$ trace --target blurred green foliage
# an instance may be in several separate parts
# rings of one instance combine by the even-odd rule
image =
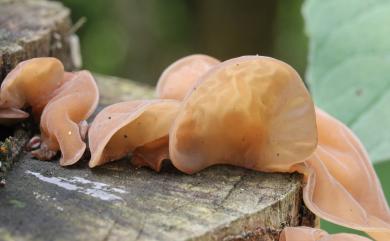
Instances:
[[[263,0],[232,1],[216,0],[212,1],[204,0],[173,0],[169,1],[153,0],[142,1],[128,0],[107,1],[103,0],[88,1],[70,0],[63,0],[64,5],[68,6],[72,11],[73,23],[82,17],[86,17],[87,21],[78,32],[81,40],[81,47],[84,64],[84,68],[97,72],[129,78],[154,85],[164,68],[177,59],[186,55],[197,53],[202,53],[211,55],[222,60],[240,56],[257,54],[277,57],[293,65],[302,75],[305,71],[306,57],[306,38],[303,31],[303,21],[300,12],[301,0],[292,1],[286,0],[271,1]]]
[[[341,2],[337,0],[322,1],[318,0],[307,0],[303,9],[307,25],[307,32],[310,39],[309,64],[306,77],[316,104],[342,121],[350,127],[362,141],[368,151],[373,163],[390,160],[390,133],[384,130],[390,130],[390,110],[389,106],[390,98],[390,60],[389,56],[390,44],[390,28],[381,25],[390,21],[390,1],[383,2],[376,0],[346,0]]]
[[[390,170],[390,110],[388,106],[390,99],[389,89],[390,79],[389,75],[390,65],[389,51],[390,47],[390,28],[382,24],[389,21],[390,2],[374,0],[347,0],[343,1],[333,0],[324,1],[320,0],[305,0],[303,8],[306,24],[306,28],[310,41],[307,73],[306,77],[316,104],[345,123],[359,136],[369,153],[380,180],[386,197],[389,203],[390,197]],[[331,233],[345,232],[362,233],[335,225],[328,222],[322,221],[321,226]]]

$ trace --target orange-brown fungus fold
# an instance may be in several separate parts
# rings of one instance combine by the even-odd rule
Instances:
[[[304,227],[287,227],[281,233],[279,241],[371,241],[370,239],[356,235],[352,234],[345,234],[345,233],[330,235],[326,232],[322,230],[312,228]]]
[[[61,86],[64,80],[64,68],[62,64],[58,59],[48,57],[46,58],[36,58],[24,61],[18,64],[7,76],[2,83],[0,94],[0,119],[11,118],[24,118],[29,116],[25,113],[20,109],[31,106],[34,114],[38,120],[44,107],[49,101],[52,98],[54,90]]]
[[[100,112],[92,123],[89,132],[89,144],[92,157],[89,163],[90,168],[101,165],[110,161],[120,159],[132,151],[135,158],[135,164],[141,166],[145,165],[150,167],[159,172],[162,160],[166,159],[168,155],[168,146],[167,141],[169,129],[176,115],[179,108],[179,102],[174,100],[146,100],[144,101],[131,101],[118,103],[107,107]]]
[[[91,74],[87,71],[82,71],[74,73],[66,73],[62,64],[58,59],[47,57],[43,58],[35,58],[19,63],[16,68],[9,73],[1,85],[0,96],[0,123],[7,122],[7,120],[24,118],[29,117],[27,113],[20,109],[31,107],[35,119],[40,120],[41,134],[41,144],[40,149],[32,152],[35,157],[42,160],[47,160],[52,158],[60,149],[63,157],[59,160],[61,165],[69,165],[79,161],[86,147],[81,134],[86,129],[78,127],[87,125],[85,121],[93,112],[97,106],[99,95],[96,84]]]
[[[185,99],[170,132],[170,142],[169,151],[172,162],[178,169],[186,173],[194,173],[214,164],[229,164],[248,168],[260,171],[286,171],[296,163],[300,162],[312,154],[317,144],[317,134],[314,107],[310,96],[296,71],[285,63],[272,58],[259,56],[245,56],[221,63],[205,74],[192,89]]]
[[[172,64],[163,72],[158,81],[156,90],[157,92],[157,96],[162,99],[171,99],[182,100],[185,96],[187,92],[191,87],[199,78],[204,73],[220,62],[220,61],[212,57],[205,55],[199,54],[191,55],[180,59],[176,61]]]
[[[61,87],[54,92],[54,96],[43,110],[40,123],[42,139],[41,149],[32,153],[41,159],[45,158],[44,154],[47,150],[54,151],[61,150],[62,156],[60,160],[60,165],[71,165],[78,161],[82,156],[86,148],[83,134],[81,125],[86,125],[85,121],[94,111],[98,103],[98,88],[92,75],[87,71],[81,71],[73,73],[68,73],[65,77],[66,81]]]
[[[306,162],[308,178],[307,183],[304,189],[304,200],[309,209],[320,217],[337,224],[355,229],[364,231],[377,240],[383,241],[390,240],[390,212],[380,184],[366,152],[363,146],[355,135],[342,123],[319,109],[316,110],[317,115],[318,137],[319,141],[318,146],[315,152]]]

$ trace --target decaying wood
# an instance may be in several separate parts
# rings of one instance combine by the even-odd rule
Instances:
[[[281,229],[285,226],[301,225],[305,217],[301,214],[306,213],[302,201],[300,175],[268,174],[255,172],[233,167],[217,166],[192,176],[180,173],[170,166],[165,167],[159,175],[148,169],[137,170],[130,166],[127,160],[91,170],[84,164],[74,168],[62,168],[55,162],[44,162],[33,160],[27,154],[12,170],[6,187],[0,191],[0,237],[9,237],[16,240],[276,240]],[[309,225],[315,224],[312,215]]]
[[[71,28],[70,12],[68,8],[63,7],[61,3],[49,1],[31,0],[0,0],[0,82],[3,80],[7,73],[15,67],[18,62],[35,57],[48,56],[57,57],[62,61],[67,69],[72,69],[74,65],[72,57],[70,44]]]

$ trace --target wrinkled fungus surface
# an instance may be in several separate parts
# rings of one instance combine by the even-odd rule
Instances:
[[[314,106],[309,95],[298,74],[288,65],[283,62],[268,57],[256,56],[246,56],[227,61],[218,65],[202,77],[184,100],[178,115],[173,124],[170,134],[170,156],[173,164],[180,170],[187,173],[194,173],[214,164],[229,164],[248,168],[260,171],[284,171],[312,154],[317,144],[317,135],[314,110]]]

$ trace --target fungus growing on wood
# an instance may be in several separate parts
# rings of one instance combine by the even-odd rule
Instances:
[[[307,96],[303,86],[294,83],[289,76],[293,76],[300,82],[299,76],[288,74],[292,71],[281,62],[263,57],[243,57],[222,63],[206,74],[191,91],[191,94],[187,96],[170,133],[170,152],[173,163],[177,168],[187,173],[192,173],[217,163],[233,164],[256,170],[288,172],[298,171],[304,174],[307,184],[304,189],[304,200],[309,209],[320,217],[341,225],[364,231],[377,240],[390,240],[390,212],[377,177],[363,146],[355,135],[343,124],[319,109],[316,110],[316,121],[318,128],[318,148],[315,140],[312,102]],[[285,241],[304,240],[319,240],[323,237],[332,240],[369,240],[360,236],[345,234],[329,236],[324,231],[298,228],[286,231],[282,237]],[[240,140],[252,140],[256,143],[279,144],[287,145],[291,149],[285,148],[291,156],[283,162],[274,157],[272,153],[278,157],[281,153],[270,148],[252,147],[247,142],[238,149]],[[306,156],[293,156],[302,154],[302,150],[291,148],[288,143],[298,141],[296,133],[302,131],[309,131],[311,139],[306,144]],[[249,64],[243,65],[242,62],[263,58],[270,63],[261,69],[254,67]],[[258,150],[271,153],[266,159],[263,154],[249,155],[251,150]],[[262,133],[265,140],[253,138],[254,133]],[[271,125],[274,117],[280,115],[278,125]],[[265,127],[254,124],[246,124],[254,119],[256,123],[266,123]],[[264,81],[262,85],[255,85],[255,79]],[[281,79],[292,82],[291,86],[282,83]],[[278,85],[287,89],[277,91]],[[300,91],[304,97],[294,96]],[[268,107],[271,111],[261,111]],[[295,89],[294,95],[288,93]],[[315,148],[314,154],[308,157]],[[267,115],[273,118],[267,119]]]
[[[174,100],[147,100],[143,101],[131,101],[118,103],[107,107],[100,112],[92,123],[89,130],[89,145],[92,157],[89,163],[90,168],[115,160],[122,158],[131,152],[135,151],[136,165],[146,165],[158,171],[162,162],[167,156],[168,146],[166,141],[160,141],[167,137],[169,130],[179,108],[179,102]],[[148,159],[143,159],[144,155],[148,155]],[[146,154],[143,150],[147,150]]]
[[[160,77],[157,84],[156,90],[158,98],[167,99],[173,99],[182,100],[187,92],[191,87],[199,78],[204,73],[220,62],[220,61],[212,57],[205,55],[199,54],[195,54],[180,59],[176,61],[166,68]]]
[[[41,131],[41,144],[40,149],[32,152],[35,157],[42,160],[51,159],[54,154],[61,149],[62,156],[60,160],[60,165],[71,165],[78,161],[82,156],[87,146],[84,141],[86,133],[85,129],[87,124],[85,120],[93,113],[97,106],[99,97],[98,94],[98,89],[93,77],[88,71],[81,71],[73,73],[68,73],[64,84],[54,92],[53,97],[45,107],[41,117],[40,127]]]
[[[60,165],[70,165],[78,161],[84,152],[86,145],[83,140],[82,132],[85,132],[86,120],[93,112],[97,106],[99,95],[97,87],[93,77],[88,71],[82,71],[74,73],[66,73],[61,62],[54,58],[44,57],[46,58],[35,58],[19,63],[16,68],[9,73],[1,85],[0,96],[0,123],[7,123],[15,119],[19,119],[28,117],[28,113],[20,109],[31,107],[35,119],[40,120],[41,134],[41,144],[39,149],[31,152],[37,159],[46,160],[51,159],[60,149],[62,154],[60,161]]]
[[[192,56],[189,63],[183,59],[174,64],[163,74],[158,92],[160,97],[181,99],[185,96],[183,103],[176,100],[146,100],[123,102],[107,107],[97,115],[90,128],[88,136],[92,156],[89,165],[93,167],[121,158],[132,152],[134,164],[160,170],[162,160],[170,157],[174,166],[185,173],[194,173],[215,164],[229,164],[265,172],[288,172],[299,171],[305,175],[304,200],[308,208],[320,217],[337,224],[364,231],[379,241],[390,240],[390,212],[377,177],[364,148],[356,136],[342,123],[315,107],[299,75],[287,64],[272,58],[259,56],[246,56],[219,63],[211,59],[204,67],[199,67],[197,61],[191,63]],[[61,165],[69,165],[75,163],[85,151],[83,137],[86,133],[85,120],[97,106],[98,94],[96,84],[89,72],[64,73],[61,65],[56,59],[45,58],[23,62],[5,79],[0,94],[0,120],[28,117],[21,109],[31,105],[35,118],[41,117],[42,145],[32,154],[42,159],[51,158],[59,148],[62,152]],[[355,235],[345,234],[330,235],[320,230],[299,227],[284,229],[280,241],[348,240],[363,241],[369,240]],[[44,91],[31,87],[43,85],[47,82],[49,86],[43,87]],[[175,84],[188,77],[183,85]]]
[[[245,56],[221,63],[203,76],[186,97],[171,129],[169,149],[171,159],[174,166],[186,173],[193,173],[215,164],[229,164],[248,168],[260,171],[285,171],[295,164],[300,162],[312,154],[317,144],[317,132],[316,128],[314,106],[310,96],[296,71],[285,63],[272,58],[259,56]]]

